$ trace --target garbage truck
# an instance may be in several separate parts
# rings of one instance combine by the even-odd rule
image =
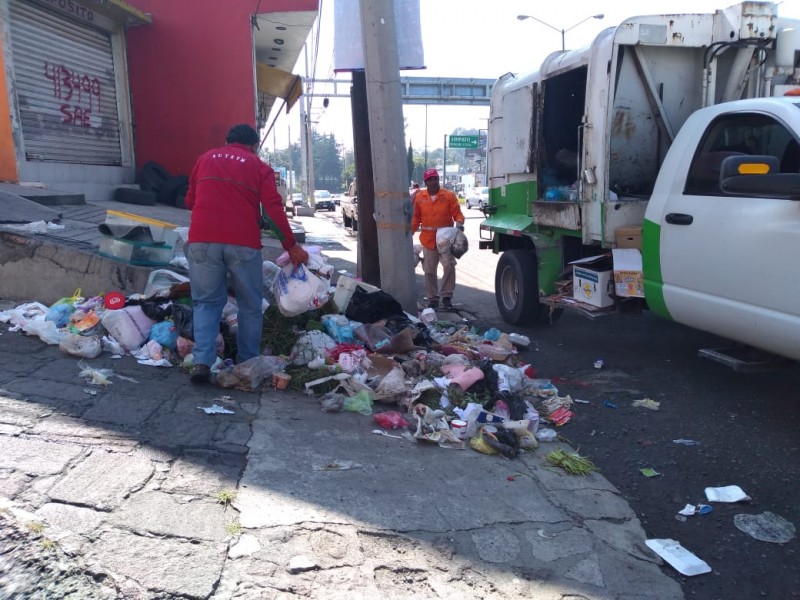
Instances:
[[[534,72],[500,76],[492,91],[489,128],[489,200],[481,226],[480,247],[500,254],[495,276],[496,303],[503,319],[510,324],[554,321],[563,310],[581,310],[586,314],[616,311],[630,302],[643,304],[653,313],[786,358],[800,359],[800,270],[794,258],[800,239],[800,22],[779,18],[777,3],[743,2],[713,13],[636,16],[602,32],[584,49],[551,53]]]

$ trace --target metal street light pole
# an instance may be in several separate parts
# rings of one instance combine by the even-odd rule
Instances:
[[[563,28],[560,29],[541,20],[536,17],[529,15],[518,15],[517,19],[521,21],[527,19],[531,19],[556,31],[561,34],[562,48],[563,52],[565,49],[565,34],[576,27],[591,19],[597,19],[599,20],[604,18],[604,14],[601,13],[587,17],[571,26],[565,29]]]

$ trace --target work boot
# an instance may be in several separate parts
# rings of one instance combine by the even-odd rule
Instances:
[[[438,298],[432,298],[428,300],[428,308],[434,309],[438,309],[439,305],[439,303]]]
[[[204,384],[209,382],[211,374],[209,365],[198,364],[194,365],[190,378],[191,382],[197,384]]]
[[[444,297],[442,301],[443,307],[448,310],[453,308],[452,299],[449,297]]]

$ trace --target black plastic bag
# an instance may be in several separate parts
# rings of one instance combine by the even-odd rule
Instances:
[[[363,323],[371,323],[397,315],[404,315],[402,307],[397,300],[383,290],[379,290],[374,292],[368,292],[362,288],[357,286],[351,298],[346,310],[345,315],[348,319],[357,321]]]
[[[193,333],[193,307],[179,303],[174,303],[171,305],[172,313],[172,318],[179,336],[190,340],[194,340]]]

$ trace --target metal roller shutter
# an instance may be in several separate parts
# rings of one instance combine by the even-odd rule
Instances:
[[[26,158],[30,161],[45,161],[97,165],[122,165],[115,75],[110,34],[77,23],[65,17],[19,0],[13,0],[10,4],[12,46],[14,69],[14,87],[19,110]]]

